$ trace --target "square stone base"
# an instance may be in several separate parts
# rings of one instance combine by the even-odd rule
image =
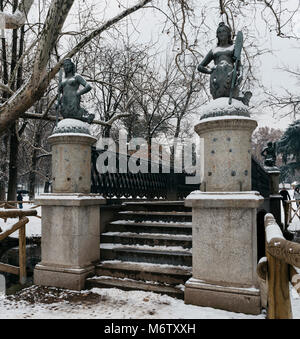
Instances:
[[[78,290],[84,289],[85,281],[86,277],[94,274],[95,270],[94,263],[98,262],[100,258],[100,205],[105,204],[105,199],[99,196],[76,194],[44,194],[35,201],[42,206],[42,232],[41,247],[42,261],[35,267],[34,274],[34,283],[37,285],[48,286]]]
[[[261,313],[261,308],[260,291],[255,288],[243,288],[222,286],[209,284],[197,279],[191,278],[185,283],[185,294],[184,298],[185,304],[189,304],[206,307],[221,309],[233,312],[257,315]]]
[[[81,290],[85,288],[85,281],[88,276],[93,276],[95,273],[95,267],[91,266],[83,268],[64,268],[56,266],[50,266],[41,264],[37,264],[34,270],[34,285],[48,286],[68,289],[73,290]]]

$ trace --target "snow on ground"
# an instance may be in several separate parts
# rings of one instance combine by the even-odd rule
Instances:
[[[53,288],[38,287],[34,285],[23,290],[12,296],[5,296],[0,294],[0,319],[91,319],[95,318],[100,319],[265,319],[265,312],[256,316],[230,312],[206,307],[201,307],[190,305],[186,305],[183,300],[179,300],[171,297],[150,292],[136,291],[124,291],[117,289],[105,289],[95,288],[91,290],[78,292]],[[30,221],[26,228],[26,236],[40,235],[41,231],[41,219],[34,217],[29,217]],[[300,319],[300,297],[291,286],[291,297],[293,316],[294,319]],[[18,220],[8,219],[6,224],[0,218],[0,226],[4,231]],[[289,231],[300,230],[300,220],[295,218],[289,228]],[[18,237],[18,232],[15,232],[12,236]],[[40,207],[37,215],[41,215]],[[32,207],[26,205],[26,209]]]
[[[265,319],[265,314],[254,316],[224,311],[206,307],[201,307],[190,305],[185,305],[183,301],[164,295],[156,294],[151,292],[133,291],[122,291],[118,289],[103,289],[95,288],[91,290],[78,292],[62,290],[51,288],[41,290],[38,286],[34,286],[22,292],[24,293],[20,301],[10,297],[0,298],[0,319],[7,319],[34,318],[32,319],[59,318],[70,319],[75,318],[85,319],[89,318],[106,319]],[[28,297],[24,296],[27,292]],[[41,293],[42,297],[38,297]]]

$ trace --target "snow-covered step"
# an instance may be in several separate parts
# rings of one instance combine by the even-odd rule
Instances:
[[[105,261],[100,264],[96,266],[96,275],[101,276],[110,276],[120,278],[127,278],[135,280],[143,280],[147,281],[150,280],[163,283],[174,284],[184,284],[192,275],[192,268],[187,266],[178,266],[170,265],[154,264],[142,262],[140,263],[134,262],[112,261]]]
[[[119,214],[124,215],[147,215],[152,216],[150,215],[160,216],[164,215],[169,216],[192,216],[192,212],[187,212],[169,211],[120,211]]]
[[[119,219],[109,222],[100,236],[100,264],[96,266],[97,277],[88,280],[88,286],[109,287],[143,290],[167,294],[182,298],[184,293],[181,287],[191,277],[192,265],[192,216],[191,209],[185,206],[183,201],[170,202],[164,201],[144,201],[142,202],[126,202],[122,204],[122,210],[116,214]]]
[[[153,220],[157,221],[161,220],[162,221],[184,221],[182,222],[192,221],[192,212],[184,211],[175,211],[177,210],[169,211],[160,211],[138,210],[130,210],[132,211],[126,210],[128,211],[121,211],[118,213],[119,217],[123,219],[140,221],[149,220],[153,221]]]
[[[160,246],[180,246],[184,248],[192,248],[192,236],[190,235],[165,234],[161,233],[144,233],[122,232],[106,232],[101,234],[101,243],[116,243],[128,245],[133,245],[137,244],[141,245]]]
[[[192,257],[191,250],[188,250],[181,247],[145,246],[129,246],[118,244],[100,244],[100,257],[101,261],[106,260],[120,260],[124,261],[145,262],[159,264],[179,265],[186,266],[192,266]]]
[[[125,209],[130,210],[139,210],[158,211],[186,211],[191,212],[191,208],[184,205],[184,201],[183,200],[179,201],[172,201],[160,200],[158,201],[154,201],[132,202],[124,202],[122,205]]]
[[[120,279],[111,277],[98,277],[88,278],[86,281],[86,288],[96,288],[94,287],[103,288],[118,288],[124,290],[137,290],[148,291],[156,293],[165,294],[180,299],[184,299],[184,286],[179,285],[178,287],[168,286],[170,285],[159,284],[152,281],[140,281],[128,279]]]
[[[150,233],[173,234],[187,234],[192,235],[192,222],[173,222],[153,221],[149,221],[138,222],[130,220],[118,220],[116,221],[110,222],[107,228],[108,232],[122,232],[145,233]]]
[[[182,200],[178,201],[162,200],[154,200],[152,201],[134,201],[132,202],[128,201],[123,203],[124,206],[137,206],[139,207],[144,206],[142,207],[149,206],[161,206],[159,207],[166,206],[184,206],[184,201]]]

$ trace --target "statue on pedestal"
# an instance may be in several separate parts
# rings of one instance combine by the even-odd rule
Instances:
[[[60,77],[59,86],[58,90],[59,94],[58,102],[56,106],[57,112],[61,114],[65,120],[67,118],[82,120],[81,121],[91,124],[95,116],[94,114],[89,114],[85,109],[80,106],[81,96],[86,93],[90,91],[92,88],[85,80],[83,77],[75,73],[75,64],[69,59],[65,59],[63,65],[65,76],[62,80],[62,74],[60,70]],[[80,85],[84,87],[80,91],[79,89]]]
[[[210,50],[198,67],[198,69],[201,73],[210,74],[210,91],[213,99],[224,97],[229,97],[229,104],[231,104],[232,98],[236,99],[248,106],[252,93],[248,91],[244,93],[243,97],[239,97],[239,89],[242,78],[242,68],[240,56],[243,44],[243,36],[241,31],[237,33],[235,44],[233,45],[231,29],[223,22],[221,22],[218,27],[217,32],[217,38],[218,40],[217,47]],[[208,66],[212,60],[214,62],[214,66],[210,68]]]
[[[267,143],[267,147],[265,147],[261,153],[261,155],[265,158],[264,163],[264,165],[268,167],[272,167],[276,166],[276,143],[269,142]]]

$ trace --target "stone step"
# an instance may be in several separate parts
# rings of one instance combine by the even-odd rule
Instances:
[[[96,275],[101,276],[109,276],[119,278],[127,278],[135,280],[154,281],[163,283],[174,284],[172,285],[184,284],[192,275],[192,269],[191,267],[151,264],[142,262],[140,263],[133,262],[111,261],[106,261],[108,262],[103,262],[96,266]]]
[[[110,232],[122,232],[145,233],[154,233],[169,234],[188,235],[192,235],[192,223],[190,222],[181,223],[169,222],[150,222],[152,221],[146,222],[138,222],[121,220],[117,220],[109,223],[107,229]]]
[[[174,287],[166,285],[154,283],[155,282],[149,282],[137,281],[125,279],[121,279],[109,277],[95,277],[86,279],[86,288],[90,289],[95,287],[102,288],[117,288],[128,291],[133,290],[139,290],[157,293],[164,294],[180,299],[184,299],[184,291],[178,287]]]
[[[139,244],[137,245],[160,246],[180,246],[184,248],[192,248],[192,236],[190,235],[161,234],[142,233],[122,232],[107,232],[101,234],[101,243],[117,243],[127,245],[134,245]]]
[[[109,260],[117,260],[135,262],[142,262],[158,264],[178,265],[183,266],[192,266],[192,256],[191,251],[186,251],[171,247],[167,250],[159,247],[146,247],[145,249],[134,247],[126,246],[119,244],[100,244],[100,261]]]
[[[160,216],[170,216],[174,217],[179,216],[190,217],[192,216],[192,212],[180,211],[182,212],[174,211],[148,211],[145,210],[141,211],[121,211],[118,213],[125,216],[128,215],[132,216],[139,215]]]
[[[161,206],[184,206],[184,201],[182,200],[171,201],[169,200],[154,200],[152,201],[144,201],[124,202],[123,205],[126,206]]]
[[[179,298],[183,298],[183,291],[175,285],[183,285],[192,275],[192,256],[191,252],[192,242],[192,215],[191,208],[185,207],[183,201],[168,202],[164,201],[145,201],[143,202],[126,202],[122,204],[122,211],[118,211],[118,220],[109,223],[105,232],[101,234],[100,258],[101,262],[96,268],[96,277],[87,280],[88,286],[97,287],[113,287],[128,290],[142,290],[166,294]]]
[[[174,211],[153,211],[141,210],[139,211],[120,211],[118,214],[121,219],[128,220],[133,220],[137,222],[146,221],[155,221],[172,222],[176,221],[187,222],[191,222],[192,220],[192,212],[180,211],[182,212]]]
[[[157,201],[153,201],[131,202],[123,202],[122,207],[129,210],[133,210],[138,211],[138,210],[149,211],[183,211],[190,212],[192,211],[191,207],[186,207],[183,200],[179,201],[168,201],[161,200]]]

